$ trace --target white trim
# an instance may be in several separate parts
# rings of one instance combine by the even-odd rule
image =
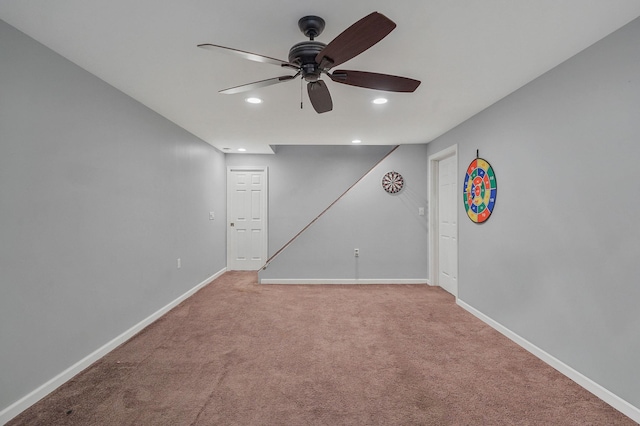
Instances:
[[[631,404],[561,361],[491,318],[459,299],[455,302],[460,306],[517,344],[578,384],[634,421],[640,423],[640,408],[636,407]]]
[[[278,284],[293,285],[298,284],[307,285],[330,284],[337,284],[341,285],[346,284],[361,284],[368,285],[391,284],[419,284],[423,285],[428,284],[428,280],[423,278],[424,279],[279,279],[261,279],[259,284]]]
[[[434,232],[438,227],[438,206],[436,201],[438,198],[438,169],[437,165],[439,161],[452,156],[458,157],[458,146],[455,144],[429,156],[428,161],[429,196],[428,200],[429,218],[429,226],[428,231],[429,235],[428,248],[429,257],[428,261],[429,275],[429,284],[435,286],[439,286],[438,277],[438,249],[438,232]],[[458,211],[458,198],[456,195],[455,202],[455,210]],[[457,187],[458,165],[456,161],[456,189]],[[457,245],[459,248],[459,232],[457,232],[458,238]],[[456,278],[458,278],[458,271],[456,271]]]
[[[128,340],[199,290],[226,272],[226,268],[223,269],[203,281],[179,297],[115,338],[71,366],[9,406],[0,411],[0,424],[3,425],[74,377],[95,362]]]

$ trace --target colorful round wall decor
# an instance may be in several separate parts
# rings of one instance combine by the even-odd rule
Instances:
[[[463,198],[466,211],[469,218],[476,223],[482,223],[486,221],[494,210],[497,192],[497,184],[494,171],[491,165],[485,160],[481,158],[476,158],[470,164],[467,169],[463,187]]]
[[[403,178],[398,172],[393,171],[386,173],[383,177],[382,182],[382,186],[385,191],[392,194],[397,193],[403,188],[404,182]]]

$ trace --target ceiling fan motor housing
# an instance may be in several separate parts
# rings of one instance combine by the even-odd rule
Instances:
[[[291,48],[288,56],[289,62],[300,66],[302,73],[304,79],[309,82],[316,82],[320,77],[321,71],[315,59],[319,52],[323,50],[326,44],[311,40],[298,43]]]

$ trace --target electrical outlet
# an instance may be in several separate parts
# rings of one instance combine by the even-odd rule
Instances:
[[[425,211],[424,207],[419,207],[419,216],[423,216],[425,215]]]
[[[181,260],[179,257],[177,260],[177,268],[180,269],[181,267]]]
[[[214,220],[215,218],[215,214],[212,210],[210,213],[209,211],[209,220]]]
[[[354,257],[359,257],[359,248],[354,248]]]

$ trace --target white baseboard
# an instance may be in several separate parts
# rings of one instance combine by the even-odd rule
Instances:
[[[333,284],[364,284],[368,285],[391,284],[427,284],[427,279],[261,279],[259,284],[278,284],[293,285],[297,284],[304,285]]]
[[[469,312],[514,342],[578,384],[590,392],[630,418],[635,422],[640,423],[640,408],[636,407],[587,377],[520,336],[461,300],[457,298],[456,303],[461,307]]]
[[[226,268],[223,269],[200,283],[176,299],[165,306],[93,352],[39,387],[9,406],[0,411],[0,425],[3,425],[40,400],[95,362],[132,337],[212,281],[226,272]]]

